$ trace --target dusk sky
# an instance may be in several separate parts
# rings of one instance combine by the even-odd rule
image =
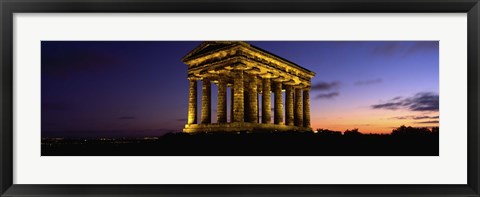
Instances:
[[[158,136],[168,132],[180,132],[186,123],[188,102],[188,90],[187,67],[180,59],[202,42],[196,41],[43,41],[41,49],[41,67],[42,137],[107,137]],[[342,131],[355,128],[364,133],[390,133],[392,129],[404,125],[418,127],[427,127],[438,126],[439,114],[439,43],[435,41],[309,41],[253,41],[249,43],[293,62],[316,73],[312,80],[311,101],[311,124],[313,129],[319,128]],[[217,85],[212,85],[212,122],[216,122]],[[201,83],[198,84],[198,102],[201,103]]]

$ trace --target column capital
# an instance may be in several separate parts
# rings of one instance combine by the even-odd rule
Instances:
[[[244,71],[248,74],[255,75],[256,75],[260,74],[261,70],[257,67],[253,66],[254,67],[248,67],[250,68]]]
[[[201,78],[193,75],[186,78],[190,81],[196,81],[201,80]]]
[[[306,87],[301,84],[296,84],[298,85],[293,85],[293,87],[295,90],[299,89],[300,90],[304,90],[305,88]]]
[[[298,84],[300,84],[292,78],[291,78],[288,80],[283,82],[285,85],[294,86]]]
[[[249,69],[248,65],[247,65],[243,63],[236,63],[230,67],[232,68],[230,69],[235,70],[241,70],[243,71]]]
[[[282,83],[286,81],[289,81],[289,79],[285,77],[281,76],[279,76],[275,78],[272,78],[272,81]]]
[[[274,79],[279,77],[279,76],[271,72],[267,72],[265,73],[257,75],[263,79]]]

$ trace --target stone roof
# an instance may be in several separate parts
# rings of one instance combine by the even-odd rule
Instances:
[[[291,61],[276,55],[263,49],[243,41],[207,41],[203,42],[189,53],[181,59],[185,62],[187,61],[199,57],[224,49],[239,45],[242,45],[248,48],[254,49],[269,55],[278,59],[294,67],[296,67],[305,71],[313,73],[313,72]]]

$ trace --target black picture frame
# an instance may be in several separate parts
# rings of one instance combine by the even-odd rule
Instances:
[[[310,196],[314,195],[339,196],[480,196],[479,188],[479,93],[478,89],[480,84],[479,71],[479,18],[480,6],[478,0],[338,0],[232,0],[228,1],[216,0],[91,0],[85,1],[71,0],[0,0],[1,12],[1,66],[0,95],[1,101],[0,112],[1,137],[0,148],[0,171],[1,177],[0,192],[1,196],[136,196],[140,195],[163,196],[268,196]],[[13,105],[14,101],[13,94],[13,13],[78,13],[142,13],[146,12],[187,13],[209,12],[214,13],[309,13],[319,12],[336,13],[412,13],[416,12],[425,13],[467,13],[468,21],[468,184],[462,185],[287,185],[31,185],[13,184]]]

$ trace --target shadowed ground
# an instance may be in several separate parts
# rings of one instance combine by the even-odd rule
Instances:
[[[83,140],[62,140],[42,139],[42,156],[439,156],[439,137],[438,132],[414,133],[398,133],[386,135],[371,134],[361,134],[357,132],[323,132],[319,133],[307,132],[302,133],[294,132],[270,133],[210,133],[188,134],[182,133],[168,134],[157,139],[149,139]]]

